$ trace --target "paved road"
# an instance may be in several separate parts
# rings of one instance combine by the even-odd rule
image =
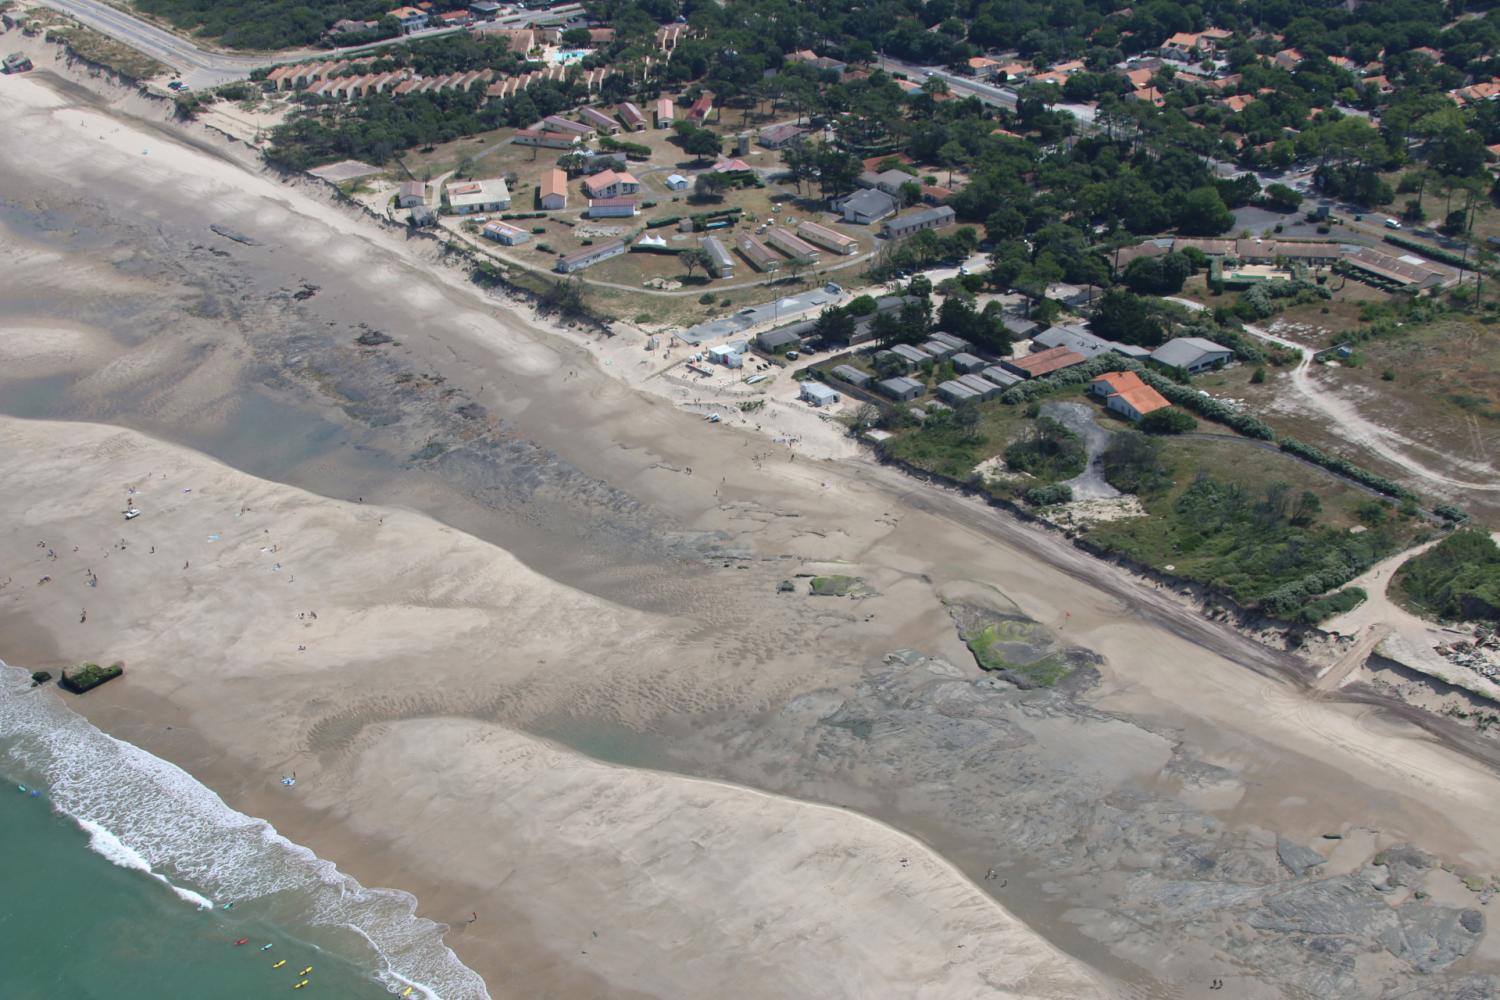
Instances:
[[[156,26],[98,0],[39,0],[44,4],[159,61],[177,71],[189,87],[206,88],[246,79],[254,69],[321,56],[327,58],[357,55],[386,46],[433,38],[466,30],[462,28],[436,28],[363,46],[337,50],[302,49],[260,54],[239,54],[205,49],[186,38]],[[550,11],[534,12],[512,19],[518,27],[573,11],[571,7]]]
[[[279,58],[263,56],[239,55],[208,51],[187,40],[97,0],[40,0],[43,4],[70,16],[87,26],[103,33],[177,70],[190,87],[207,87],[248,78],[251,69],[274,62],[305,57],[301,52]]]
[[[879,65],[889,73],[902,73],[906,78],[919,85],[932,76],[943,81],[953,93],[964,97],[973,96],[987,104],[1012,110],[1016,107],[1017,99],[1014,92],[978,81],[970,77],[958,75],[938,67],[922,66],[883,56]]]

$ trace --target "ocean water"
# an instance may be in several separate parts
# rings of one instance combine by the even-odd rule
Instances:
[[[141,1000],[168,997],[253,998],[292,988],[301,968],[314,966],[299,997],[379,998],[413,987],[411,997],[488,1000],[485,984],[442,943],[440,925],[414,915],[415,899],[404,892],[366,887],[280,835],[267,823],[235,811],[184,771],[98,730],[49,692],[31,689],[27,672],[0,664],[0,855],[8,866],[0,890],[0,998]]]

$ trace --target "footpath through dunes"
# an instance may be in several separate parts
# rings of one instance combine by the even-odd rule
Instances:
[[[329,500],[249,477],[188,451],[113,427],[1,419],[0,465],[15,512],[0,529],[0,559],[18,572],[0,592],[5,654],[21,665],[51,661],[41,643],[16,638],[10,623],[29,621],[69,655],[127,661],[126,677],[70,704],[113,733],[191,770],[241,811],[259,816],[368,884],[413,891],[421,914],[455,926],[448,942],[498,995],[702,996],[731,981],[742,996],[1105,997],[1096,975],[1062,954],[914,839],[853,813],[674,775],[610,767],[473,717],[517,718],[571,706],[641,724],[662,712],[649,693],[663,664],[693,654],[685,623],[612,605],[534,574],[501,550],[411,513]],[[664,694],[665,702],[733,703],[735,663]],[[123,502],[144,512],[127,523],[118,514]],[[120,821],[122,839],[151,826]]]

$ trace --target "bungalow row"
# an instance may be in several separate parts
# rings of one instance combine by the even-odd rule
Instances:
[[[548,81],[560,82],[569,79],[569,68],[559,64],[532,71],[523,75],[496,81],[487,88],[486,93],[489,99],[501,99],[512,96],[539,82]],[[586,71],[574,79],[590,93],[598,91],[601,83],[609,71],[603,68]]]
[[[621,132],[621,125],[616,119],[592,107],[584,107],[579,109],[578,113],[583,122],[602,134],[613,135]]]
[[[950,206],[942,205],[895,218],[886,222],[882,228],[882,235],[887,239],[901,239],[912,235],[920,231],[938,228],[952,224],[956,217],[956,213]]]
[[[716,278],[732,278],[734,274],[734,260],[728,251],[718,239],[712,236],[705,236],[700,241],[700,247],[708,256],[708,268]]]
[[[584,248],[572,254],[560,256],[554,266],[556,271],[566,274],[575,272],[599,262],[625,253],[627,249],[624,239],[615,239],[599,245]]]
[[[774,227],[767,233],[767,243],[794,259],[803,259],[813,262],[818,262],[820,255],[818,249],[784,228]]]
[[[804,221],[797,226],[797,235],[810,243],[816,244],[841,255],[851,255],[858,251],[859,245],[857,240],[814,222]]]
[[[631,102],[627,101],[616,106],[616,114],[627,130],[632,132],[644,130],[647,126],[646,119],[638,106]]]
[[[744,234],[740,240],[738,248],[740,253],[758,272],[773,272],[779,270],[782,258],[775,254],[760,240],[749,234]]]
[[[575,133],[569,133],[530,129],[517,129],[512,138],[512,143],[517,145],[570,150],[577,148],[583,144],[582,138]]]

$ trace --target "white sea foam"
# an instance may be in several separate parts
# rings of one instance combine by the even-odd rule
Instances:
[[[314,927],[345,928],[368,942],[377,957],[378,977],[390,988],[413,986],[430,1000],[490,1000],[482,980],[443,943],[441,925],[415,915],[416,898],[402,891],[366,888],[308,850],[283,838],[269,823],[232,810],[211,790],[174,765],[104,733],[45,693],[30,690],[28,674],[0,663],[0,737],[13,764],[40,778],[54,807],[71,818],[90,835],[90,847],[119,866],[149,872],[194,906],[213,906],[213,900],[239,902],[279,895],[305,905],[304,919]]]
[[[193,890],[176,885],[165,876],[153,871],[146,859],[121,841],[111,832],[99,824],[89,820],[75,817],[75,821],[90,837],[90,848],[120,867],[142,871],[169,887],[178,897],[200,909],[209,909],[213,907],[212,901]]]

